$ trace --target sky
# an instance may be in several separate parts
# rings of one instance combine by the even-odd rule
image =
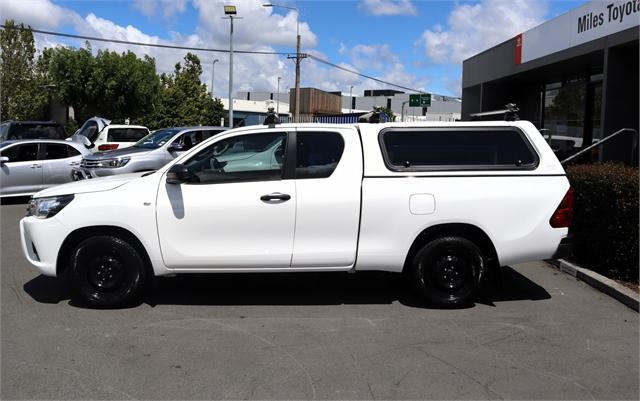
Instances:
[[[280,7],[264,7],[265,0],[1,0],[0,18],[25,23],[36,29],[128,41],[217,49],[229,49],[229,20],[224,18],[223,5],[236,5],[239,19],[234,20],[234,49],[295,53],[296,27],[298,22],[303,52],[360,73],[412,89],[450,96],[460,96],[463,60],[583,4],[585,0],[490,0],[468,1],[370,0],[321,1],[317,0],[277,0],[276,4],[296,8],[299,12]],[[295,69],[293,61],[282,55],[234,54],[234,91],[276,91],[280,77],[280,91],[285,92],[294,86]],[[301,86],[346,93],[361,95],[365,89],[398,89],[320,63],[311,57],[301,62]],[[225,53],[195,51],[201,59],[204,71],[201,79],[210,88],[213,74],[215,96],[228,97],[229,55]],[[90,44],[93,50],[107,49],[120,52],[130,50],[141,56],[146,54],[155,57],[158,72],[170,72],[188,51],[109,43],[95,41]],[[41,34],[35,34],[37,49],[55,46],[83,46],[85,41]]]

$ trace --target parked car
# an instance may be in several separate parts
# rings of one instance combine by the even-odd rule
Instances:
[[[33,139],[66,139],[66,134],[64,128],[58,123],[51,121],[7,121],[0,124],[0,142],[10,140]]]
[[[39,139],[37,140],[22,140],[18,141],[12,140],[0,143],[0,197],[19,196],[30,195],[46,188],[72,181],[71,176],[72,167],[79,164],[83,155],[90,153],[84,146],[78,143],[61,140],[51,140]]]
[[[406,273],[418,293],[434,305],[457,306],[471,302],[488,273],[508,264],[550,258],[564,248],[572,213],[572,191],[561,164],[535,127],[526,121],[511,122],[440,123],[436,122],[337,125],[321,124],[289,124],[272,127],[254,126],[230,130],[207,140],[152,173],[129,174],[62,185],[36,194],[29,205],[29,215],[19,222],[24,256],[46,276],[58,276],[68,269],[79,298],[95,306],[109,307],[127,304],[139,297],[152,277],[187,273],[316,272],[351,272],[371,270]]]
[[[77,180],[135,172],[156,170],[179,155],[206,139],[228,129],[224,127],[206,126],[199,126],[195,127],[189,127],[169,128],[155,131],[141,139],[132,146],[127,148],[95,153],[84,157],[80,165],[73,172],[73,178]]]
[[[124,125],[110,124],[110,120],[99,117],[94,117],[87,120],[77,132],[72,136],[72,140],[83,143],[93,152],[103,151],[126,148],[131,146],[150,133],[147,127],[136,125]]]

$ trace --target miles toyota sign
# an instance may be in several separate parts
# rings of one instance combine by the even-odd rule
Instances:
[[[614,1],[600,1],[596,0],[516,36],[515,64],[520,64],[615,33],[640,25],[640,0]]]

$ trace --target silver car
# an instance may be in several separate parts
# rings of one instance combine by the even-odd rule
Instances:
[[[112,175],[156,170],[176,157],[201,142],[227,129],[223,127],[211,126],[197,126],[195,127],[186,127],[168,128],[155,131],[140,140],[130,147],[87,155],[83,158],[80,166],[73,169],[73,180],[79,180]]]
[[[89,150],[80,143],[61,140],[35,139],[33,140],[11,140],[0,143],[0,197],[21,196],[31,195],[45,188],[65,183],[72,181],[71,172],[73,167],[79,165],[83,155],[91,154]]]

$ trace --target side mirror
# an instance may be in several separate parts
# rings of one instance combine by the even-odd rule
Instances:
[[[182,164],[175,164],[168,170],[166,178],[166,182],[169,184],[180,184],[188,181],[190,177],[190,173],[186,166]]]
[[[168,150],[169,152],[173,152],[182,151],[184,148],[184,146],[178,143],[173,143],[169,145]]]
[[[0,164],[5,164],[3,163],[9,162],[9,157],[5,156],[1,156],[0,159]]]

